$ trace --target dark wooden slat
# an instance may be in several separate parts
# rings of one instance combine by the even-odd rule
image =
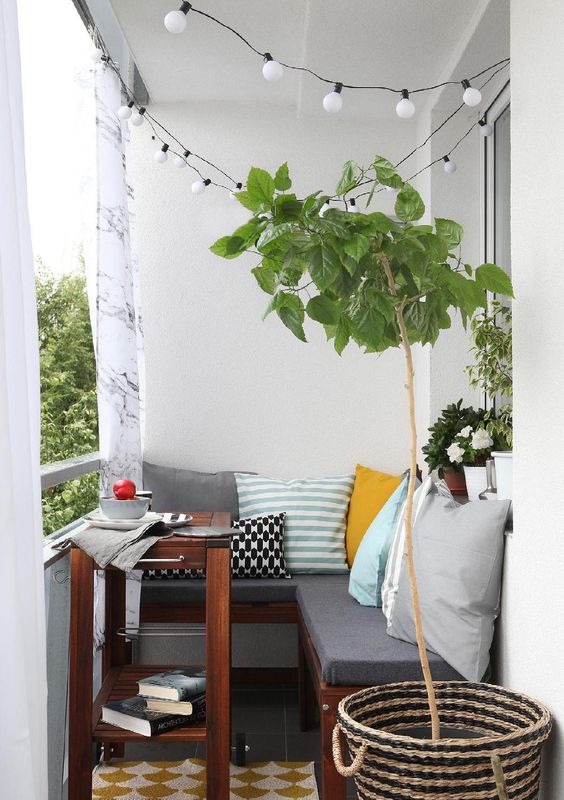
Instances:
[[[246,603],[231,603],[231,623],[243,624],[248,623],[254,624],[291,623],[297,623],[297,606],[295,602],[258,604]],[[171,623],[196,623],[205,621],[205,605],[145,603],[141,605],[141,622],[152,623],[166,622]]]
[[[217,540],[207,540],[206,593],[206,660],[207,678],[206,695],[207,729],[206,756],[207,760],[206,781],[207,797],[216,800],[229,800],[230,727],[231,635],[230,607],[231,571],[231,554],[230,543],[228,539],[222,542]]]
[[[91,741],[93,680],[92,661],[93,633],[93,589],[94,565],[92,559],[83,551],[77,548],[71,548],[71,588],[69,662],[69,703],[71,710],[69,721],[69,767],[68,790],[69,800],[83,800],[91,795],[92,749]]]

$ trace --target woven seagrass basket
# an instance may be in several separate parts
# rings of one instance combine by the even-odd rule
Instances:
[[[542,746],[550,733],[551,719],[547,709],[531,698],[504,688],[482,683],[436,682],[437,707],[442,726],[467,732],[476,738],[444,738],[435,741],[404,735],[412,728],[431,727],[424,682],[407,682],[367,688],[343,699],[338,706],[338,721],[333,733],[333,754],[337,770],[346,777],[354,776],[358,795],[363,800],[498,800],[490,757],[498,753],[504,770],[509,797],[513,800],[534,800],[538,797]],[[341,748],[341,732],[345,736],[352,759],[351,766],[344,766]]]

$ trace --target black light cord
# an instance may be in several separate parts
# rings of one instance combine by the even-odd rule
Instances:
[[[276,59],[284,68],[309,74],[323,83],[332,84],[340,83],[343,88],[354,90],[377,90],[400,94],[406,87],[398,88],[382,85],[365,85],[351,84],[325,77],[305,66],[295,65]],[[234,28],[208,13],[191,6],[190,13],[195,13],[213,22],[222,28],[230,32],[246,45],[252,52],[264,59],[269,53],[268,51],[262,52],[251,43],[247,38]],[[430,91],[452,85],[462,85],[462,80],[449,80],[430,86],[407,90],[412,94]],[[509,58],[505,58],[464,80],[473,81],[492,69],[509,62]]]

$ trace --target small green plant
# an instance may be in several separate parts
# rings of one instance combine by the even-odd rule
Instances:
[[[322,325],[339,355],[351,340],[370,354],[401,346],[405,357],[410,437],[410,476],[406,505],[406,560],[418,649],[429,702],[433,738],[440,738],[440,726],[422,625],[413,556],[412,515],[417,467],[417,441],[412,344],[435,344],[441,330],[451,326],[451,309],[460,311],[464,323],[485,305],[487,290],[512,296],[511,280],[496,264],[484,264],[475,269],[461,261],[459,247],[464,230],[455,220],[436,218],[433,224],[416,224],[425,214],[424,202],[414,187],[404,181],[389,160],[377,155],[367,168],[347,161],[334,193],[347,208],[348,195],[362,186],[368,196],[367,207],[375,192],[387,186],[398,191],[395,202],[395,219],[380,212],[351,214],[340,208],[327,208],[328,196],[319,191],[302,198],[291,192],[292,183],[286,163],[274,175],[255,167],[250,170],[244,191],[235,194],[240,203],[252,213],[247,223],[215,242],[211,251],[224,258],[233,259],[250,252],[260,259],[251,270],[261,289],[271,297],[266,314],[274,312],[299,340],[306,342],[305,317]]]
[[[501,403],[497,409],[488,411],[485,418],[487,430],[492,437],[499,442],[499,449],[512,449],[512,312],[510,307],[494,299],[488,309],[480,310],[472,319],[470,325],[474,343],[470,351],[474,358],[474,363],[466,368],[471,387],[480,389],[487,394],[488,398]]]
[[[422,449],[427,464],[430,470],[437,470],[442,478],[445,470],[449,471],[462,472],[464,463],[476,463],[471,450],[471,434],[476,431],[485,427],[485,420],[486,412],[469,407],[462,407],[462,398],[456,403],[450,404],[443,410],[437,420],[429,429],[429,437],[427,443]],[[457,441],[467,455],[467,459],[453,453],[454,459],[449,458],[448,450]]]

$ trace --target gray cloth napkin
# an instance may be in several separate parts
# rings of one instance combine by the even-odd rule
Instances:
[[[110,564],[125,572],[130,572],[148,549],[161,539],[174,535],[173,531],[165,526],[161,521],[155,521],[141,526],[131,531],[119,531],[89,527],[74,534],[57,543],[57,548],[62,549],[70,544],[74,544],[84,550],[102,569]]]

